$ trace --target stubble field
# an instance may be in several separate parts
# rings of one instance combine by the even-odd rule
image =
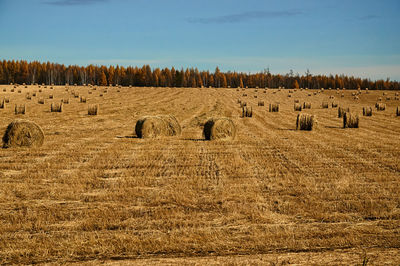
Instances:
[[[365,260],[377,264],[400,264],[400,118],[394,115],[400,100],[394,100],[394,92],[363,91],[356,101],[351,94],[355,91],[326,90],[315,95],[311,90],[295,91],[289,95],[288,90],[239,89],[197,88],[117,88],[91,87],[58,86],[51,87],[21,86],[11,93],[12,86],[0,86],[0,100],[7,96],[10,100],[5,109],[0,109],[0,135],[4,132],[8,124],[16,118],[28,119],[40,125],[45,133],[45,144],[39,148],[18,148],[0,149],[0,263],[108,263],[133,262],[141,264],[167,263],[208,264],[228,263],[233,264],[260,263],[281,264],[291,263],[308,264],[362,264]],[[143,115],[172,114],[182,125],[182,136],[154,139],[137,139],[134,133],[135,122]],[[231,117],[239,130],[234,141],[203,141],[202,126],[208,117]],[[312,103],[312,108],[301,112],[317,115],[318,126],[314,131],[296,131],[296,114],[292,107],[295,99]],[[333,101],[360,115],[360,129],[343,129],[336,108],[323,109],[320,103]],[[374,105],[381,96],[387,110],[378,112],[374,108],[372,117],[362,117],[362,108]],[[239,98],[253,108],[253,118],[240,118]],[[50,113],[50,103],[70,98],[62,113]],[[87,116],[87,104],[99,104],[100,111],[97,116]],[[14,115],[15,103],[26,104],[26,115]],[[268,113],[268,104],[280,102],[280,112]],[[71,95],[73,91],[88,98],[87,103],[81,103]],[[31,96],[35,90],[36,94],[31,100],[25,99],[28,91]],[[265,107],[257,107],[258,101],[265,101]],[[45,98],[45,104],[38,104],[38,98]]]

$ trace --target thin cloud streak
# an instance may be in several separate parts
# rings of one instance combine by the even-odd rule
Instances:
[[[233,23],[246,22],[244,21],[263,19],[268,19],[284,17],[290,17],[300,15],[304,12],[293,10],[288,10],[286,11],[251,11],[234,14],[227,15],[207,18],[187,18],[188,23],[201,24],[216,24]]]
[[[91,5],[101,3],[108,1],[109,0],[57,0],[55,1],[48,1],[44,2],[44,4],[58,6],[69,6],[86,5]]]
[[[377,15],[373,15],[371,14],[369,15],[363,16],[358,19],[363,20],[371,20],[378,19],[381,17]]]

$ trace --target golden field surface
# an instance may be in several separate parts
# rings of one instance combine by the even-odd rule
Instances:
[[[12,86],[0,86],[0,100],[7,96],[10,100],[5,109],[0,109],[0,129],[2,134],[10,122],[17,118],[32,120],[41,126],[45,134],[45,144],[39,148],[18,148],[0,149],[0,264],[30,263],[189,264],[325,264],[400,264],[400,117],[396,117],[395,110],[400,101],[394,99],[395,92],[363,91],[356,101],[351,94],[355,91],[326,90],[315,95],[311,90],[295,91],[289,95],[288,90],[262,89],[179,88],[133,88],[99,87],[95,90],[89,87],[59,86],[50,87],[20,86],[11,92]],[[154,139],[139,139],[134,134],[135,123],[143,115],[173,114],[182,125],[182,136]],[[238,131],[235,141],[203,141],[202,126],[208,117],[232,117]],[[312,131],[295,131],[297,113],[293,109],[294,99],[311,102],[312,107],[301,112],[315,114],[319,125]],[[334,101],[360,115],[360,128],[344,129],[336,108],[323,109],[320,104]],[[380,96],[387,105],[385,111],[373,111],[373,117],[362,117],[362,107],[374,106]],[[239,98],[253,108],[253,118],[240,118]],[[70,103],[64,105],[62,113],[50,113],[50,104],[69,97]],[[14,115],[15,103],[27,105],[26,115]],[[87,116],[88,104],[99,104],[99,115]],[[268,113],[268,104],[280,102],[280,112]],[[82,103],[71,95],[73,91],[87,97],[87,103]],[[26,99],[26,92],[38,94],[30,100]],[[258,101],[265,101],[265,107],[257,107]],[[38,104],[38,98],[45,98],[45,104]]]

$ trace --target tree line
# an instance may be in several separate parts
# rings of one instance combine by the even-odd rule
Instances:
[[[266,69],[257,73],[230,72],[221,72],[217,66],[214,72],[206,71],[200,71],[196,68],[190,68],[177,70],[173,67],[160,69],[156,68],[152,69],[148,64],[141,67],[105,66],[92,65],[84,66],[58,64],[49,62],[28,61],[22,60],[18,61],[2,60],[0,64],[0,84],[18,83],[35,84],[53,84],[57,85],[72,84],[82,85],[87,84],[106,86],[110,84],[128,86],[169,87],[244,87],[275,88],[279,87],[292,88],[308,88],[312,89],[329,88],[335,88],[358,89],[358,88],[400,90],[400,82],[388,80],[374,80],[342,75],[313,75],[308,71],[302,75],[294,74],[292,70],[286,74],[272,74]]]

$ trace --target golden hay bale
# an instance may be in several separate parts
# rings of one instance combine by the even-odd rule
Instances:
[[[31,146],[39,147],[43,145],[44,139],[44,134],[42,129],[35,123],[30,121],[18,119],[10,123],[7,128],[4,134],[3,139],[3,148],[16,147],[33,147]]]
[[[25,114],[26,112],[26,108],[25,104],[23,105],[19,105],[21,106],[15,105],[15,109],[13,110],[15,110],[15,114]]]
[[[61,103],[65,104],[69,104],[69,98],[63,98],[65,99],[61,99]]]
[[[301,111],[302,109],[302,105],[299,103],[295,103],[294,106],[294,111]]]
[[[236,127],[232,120],[228,118],[211,118],[205,123],[203,131],[203,134],[206,140],[234,140],[234,139],[236,135]]]
[[[345,112],[343,116],[343,128],[358,128],[359,126],[359,119],[358,115],[351,114],[350,112]]]
[[[372,116],[372,107],[363,107],[363,116]]]
[[[253,116],[252,107],[249,108],[245,106],[243,107],[242,108],[242,116],[241,116],[242,118],[247,117],[251,117]]]
[[[279,112],[279,104],[269,104],[269,112]]]
[[[89,105],[88,108],[88,115],[97,115],[99,111],[99,105],[97,105],[91,104],[93,105]]]
[[[135,130],[137,137],[142,138],[155,138],[163,136],[175,136],[181,134],[181,127],[179,123],[175,117],[171,115],[159,115],[157,116],[147,116],[140,119],[136,122]]]
[[[379,111],[384,111],[386,108],[386,104],[382,103],[376,103],[375,106],[378,112]]]
[[[340,107],[338,109],[338,118],[344,117],[343,116],[345,112],[350,112],[350,108],[346,108]]]
[[[311,103],[307,102],[304,102],[303,105],[303,109],[311,109]]]
[[[316,121],[315,117],[314,115],[306,114],[298,114],[296,122],[296,130],[306,130],[311,131]]]
[[[63,110],[63,103],[51,103],[51,110],[49,111],[54,112],[62,112]]]

